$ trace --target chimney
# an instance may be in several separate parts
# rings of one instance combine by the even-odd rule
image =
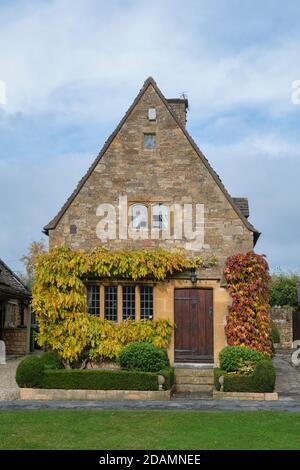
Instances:
[[[187,98],[183,97],[185,98],[177,98],[167,99],[167,102],[179,121],[183,126],[184,128],[186,125],[186,121],[187,121],[186,117],[188,106],[188,102]]]

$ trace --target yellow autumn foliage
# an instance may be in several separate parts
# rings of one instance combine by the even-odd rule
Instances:
[[[215,264],[216,260],[212,258],[205,261],[200,257],[190,259],[186,257],[182,251],[168,251],[163,249],[128,251],[108,251],[102,248],[94,250],[89,253],[82,251],[74,251],[64,246],[51,249],[48,253],[41,254],[37,260],[35,281],[32,291],[32,307],[40,328],[38,339],[40,345],[47,346],[56,351],[67,363],[71,364],[88,358],[92,360],[115,359],[124,345],[133,342],[150,342],[161,348],[167,348],[171,338],[172,330],[172,323],[167,320],[145,321],[128,321],[117,324],[88,315],[85,283],[89,278],[96,279],[126,279],[137,280],[146,279],[162,281],[169,275],[175,272],[181,272],[194,267],[200,267]]]

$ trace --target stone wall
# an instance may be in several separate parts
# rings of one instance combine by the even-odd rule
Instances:
[[[4,328],[3,331],[3,339],[5,343],[6,349],[6,355],[22,355],[28,353],[27,342],[27,328]]]
[[[293,309],[288,308],[275,307],[271,309],[271,315],[273,323],[277,326],[280,336],[280,346],[284,348],[291,348],[293,341]]]

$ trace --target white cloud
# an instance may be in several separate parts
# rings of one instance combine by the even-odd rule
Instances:
[[[146,77],[153,73],[164,92],[178,96],[183,91],[188,91],[194,112],[212,115],[239,106],[264,106],[271,112],[288,112],[291,108],[291,82],[298,78],[299,32],[259,47],[245,44],[239,52],[207,44],[205,37],[209,31],[210,7],[201,1],[201,16],[197,15],[197,22],[192,16],[198,2],[188,2],[181,16],[181,2],[166,1],[113,3],[76,0],[54,0],[50,2],[33,2],[32,7],[24,6],[2,26],[0,33],[0,50],[1,78],[7,82],[7,111],[31,113],[52,111],[82,118],[96,116],[100,119],[116,118],[121,107],[128,106],[128,91],[133,96]],[[191,11],[187,14],[189,4]]]
[[[210,158],[216,158],[220,157],[226,160],[227,157],[235,159],[239,162],[245,159],[255,159],[258,157],[265,162],[268,159],[297,159],[300,165],[300,142],[293,142],[290,140],[286,140],[280,136],[271,133],[265,134],[258,134],[254,133],[241,140],[237,140],[229,144],[204,144],[202,147]]]
[[[298,2],[244,2],[243,11],[237,12],[235,1],[167,0],[126,0],[110,2],[103,0],[20,0],[0,3],[0,79],[6,82],[6,121],[1,107],[0,152],[0,240],[1,256],[16,259],[21,256],[32,239],[38,239],[42,227],[58,210],[86,170],[94,156],[83,153],[96,145],[101,148],[107,130],[120,119],[147,76],[152,75],[167,97],[175,97],[187,91],[191,108],[187,119],[194,129],[193,135],[233,195],[248,196],[254,223],[263,233],[258,249],[268,253],[273,265],[283,264],[289,267],[299,267],[299,206],[300,143],[296,135],[293,142],[289,137],[286,124],[290,118],[291,127],[295,126],[297,107],[291,103],[292,82],[300,79],[299,62],[300,30],[295,25]]]

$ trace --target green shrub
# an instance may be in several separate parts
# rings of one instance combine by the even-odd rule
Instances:
[[[222,349],[219,355],[220,364],[220,368],[228,372],[239,371],[244,367],[248,365],[253,366],[260,361],[267,359],[268,356],[258,351],[242,346],[227,346]]]
[[[118,362],[122,368],[127,369],[139,370],[146,372],[156,372],[169,366],[169,362],[165,351],[149,343],[130,343],[122,349],[118,357]]]
[[[57,353],[53,351],[48,351],[50,352],[46,352],[41,355],[40,358],[46,370],[47,369],[59,369],[63,368],[63,366],[62,362]]]
[[[223,375],[224,377],[223,391],[228,392],[248,392],[265,393],[274,391],[276,376],[275,368],[270,360],[265,360],[256,364],[253,373],[249,375],[235,374],[231,374],[221,369],[214,369],[214,382],[216,390],[220,390],[219,377]]]
[[[296,274],[280,272],[280,273],[272,275],[270,286],[270,302],[271,306],[276,306],[287,307],[285,306],[293,307],[297,307],[297,281],[299,278]]]
[[[42,388],[49,389],[76,389],[99,390],[158,390],[158,373],[149,373],[137,371],[113,370],[90,370],[68,369],[64,369],[62,370],[45,370],[42,384]]]
[[[16,372],[16,381],[20,388],[26,387],[29,388],[40,388],[43,378],[44,366],[40,358],[36,356],[31,356],[23,359],[18,366]]]
[[[277,327],[273,322],[272,324],[272,328],[271,332],[272,340],[273,344],[277,344],[280,343],[280,335],[279,331]]]

